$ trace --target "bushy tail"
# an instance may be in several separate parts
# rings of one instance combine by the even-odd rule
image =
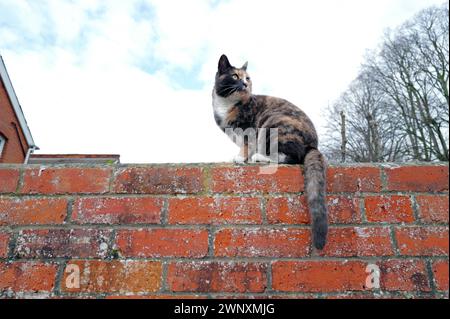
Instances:
[[[305,172],[304,174],[305,178],[305,187],[307,196],[307,200],[311,217],[312,223],[313,243],[317,249],[323,249],[326,243],[328,228],[328,223],[326,201],[326,164],[323,155],[316,149],[312,149],[306,154],[304,162]]]

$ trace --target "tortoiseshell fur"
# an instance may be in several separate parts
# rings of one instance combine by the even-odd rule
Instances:
[[[213,92],[213,101],[214,117],[219,127],[224,131],[228,128],[245,130],[251,128],[257,130],[261,128],[278,128],[278,142],[279,162],[289,164],[304,164],[305,185],[310,213],[312,217],[313,241],[315,247],[321,250],[325,246],[328,226],[327,215],[327,210],[325,202],[325,176],[326,164],[324,158],[318,149],[318,137],[313,124],[306,114],[292,103],[280,98],[252,94],[252,83],[247,71],[247,62],[240,68],[233,67],[226,56],[222,55],[220,59]],[[239,162],[255,161],[264,161],[265,154],[255,154],[253,145],[248,145],[248,139],[245,139],[240,153],[235,160]],[[258,140],[265,139],[266,151],[270,149],[269,133],[265,136],[257,136]]]

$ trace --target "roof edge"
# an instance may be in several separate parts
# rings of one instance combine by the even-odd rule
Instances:
[[[35,144],[30,130],[21,107],[12,84],[3,59],[0,54],[0,76],[5,86],[5,88],[9,97],[15,113],[18,119],[20,125],[24,134],[26,140],[30,148],[38,149],[37,145]]]

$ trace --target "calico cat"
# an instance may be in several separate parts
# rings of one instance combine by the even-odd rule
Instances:
[[[240,129],[244,130],[251,129],[257,130],[263,128],[267,129],[274,128],[278,129],[278,162],[289,164],[304,164],[305,189],[307,194],[307,201],[312,219],[313,244],[317,249],[324,249],[328,229],[327,208],[325,203],[326,167],[325,159],[318,149],[318,138],[313,124],[306,114],[293,104],[283,99],[267,96],[252,94],[252,81],[247,71],[247,62],[240,68],[233,67],[226,56],[222,55],[219,61],[212,95],[213,101],[214,118],[217,124],[223,131]],[[267,154],[260,154],[255,151],[256,147],[249,144],[250,139],[244,137],[238,145],[242,148],[239,154],[235,159],[236,162],[261,162],[268,161]],[[258,144],[262,138],[266,144],[266,149],[270,148],[271,139],[267,136],[258,136]]]

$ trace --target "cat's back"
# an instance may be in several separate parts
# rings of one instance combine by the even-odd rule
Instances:
[[[257,106],[258,112],[256,120],[256,126],[262,128],[278,127],[283,126],[294,127],[316,137],[316,132],[313,123],[306,114],[298,107],[292,103],[284,99],[276,97],[264,95],[254,95],[254,100]]]

